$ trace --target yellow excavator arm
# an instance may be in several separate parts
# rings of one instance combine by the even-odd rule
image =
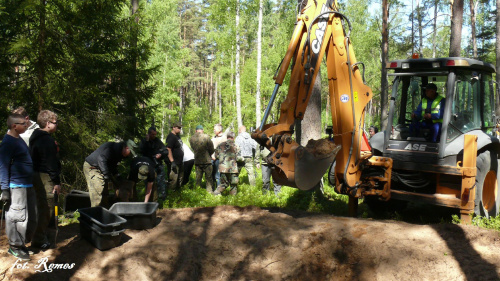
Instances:
[[[274,166],[272,179],[281,184],[307,190],[317,185],[336,157],[335,173],[338,191],[347,194],[362,196],[360,191],[361,163],[369,162],[370,154],[362,154],[360,150],[361,146],[365,108],[372,97],[372,90],[364,84],[349,37],[351,28],[349,20],[338,11],[336,0],[305,0],[301,5],[295,28],[285,56],[275,77],[276,85],[260,126],[251,136],[259,143],[267,148],[272,152],[265,161]],[[310,140],[305,147],[301,146],[292,138],[296,122],[303,119],[313,88],[314,82],[319,71],[324,54],[326,59],[334,136],[334,143],[328,140]],[[266,124],[267,118],[279,88],[283,81],[291,63],[291,74],[288,95],[281,105],[279,123]]]

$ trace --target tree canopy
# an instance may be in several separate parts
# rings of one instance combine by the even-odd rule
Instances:
[[[139,10],[132,12],[131,1],[21,0],[0,0],[0,114],[3,121],[14,107],[23,106],[30,112],[33,120],[41,109],[50,109],[57,113],[61,121],[56,137],[60,144],[67,184],[77,184],[82,160],[101,143],[112,140],[140,139],[152,123],[158,128],[159,135],[164,140],[173,122],[182,121],[185,133],[188,137],[199,123],[209,129],[216,123],[236,128],[236,51],[239,44],[239,57],[241,112],[243,124],[250,128],[256,125],[257,51],[259,0],[209,0],[197,1],[157,0],[139,1]],[[388,39],[389,59],[403,59],[418,51],[422,57],[447,56],[450,48],[451,20],[451,3],[434,0],[406,1],[389,0]],[[352,21],[351,39],[358,61],[364,62],[366,83],[373,89],[374,98],[367,112],[367,125],[380,125],[382,13],[382,1],[339,1],[340,10]],[[262,53],[260,91],[263,112],[274,87],[273,76],[287,48],[296,19],[297,0],[263,0],[262,21]],[[464,26],[461,38],[468,38],[471,31],[470,3],[479,3],[475,12],[475,29],[478,58],[492,63],[496,60],[494,39],[496,7],[494,1],[476,0],[464,3]],[[322,72],[322,98],[322,128],[329,124],[326,70]],[[271,111],[268,123],[278,119],[278,105],[287,93],[288,76],[279,91],[277,102]],[[475,54],[471,40],[461,40],[461,56],[471,57]],[[239,9],[239,25],[234,24],[238,5]]]

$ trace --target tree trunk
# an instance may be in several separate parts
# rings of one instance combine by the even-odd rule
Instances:
[[[256,128],[260,127],[261,119],[261,95],[260,91],[261,81],[261,64],[262,42],[262,28],[263,0],[260,0],[259,3],[258,29],[257,44],[257,68],[256,73],[257,71],[256,86]]]
[[[475,5],[474,0],[470,0],[470,4],[471,22],[471,32],[473,52],[473,58],[476,59],[477,59],[477,47],[476,30],[476,26],[475,28],[476,22],[476,15],[477,3],[480,2],[476,0],[476,4]]]
[[[310,99],[305,112],[303,120],[297,124],[296,132],[296,137],[297,141],[300,145],[305,146],[310,139],[320,139],[321,137],[322,126],[321,117],[321,71],[319,70],[314,84]]]
[[[180,87],[180,100],[178,116],[178,121],[181,122],[182,122],[182,117],[184,101],[184,96],[185,96],[184,94],[183,87]]]
[[[38,37],[39,43],[39,47],[37,71],[38,87],[38,110],[41,111],[44,106],[44,102],[46,86],[45,75],[46,75],[45,70],[45,59],[46,29],[46,0],[40,0],[40,22],[39,39]]]
[[[500,0],[496,0],[496,40],[495,44],[496,56],[496,71],[497,75],[495,75],[496,77],[496,87],[497,91],[496,102],[496,116],[500,116],[500,95],[498,94],[498,90],[500,83],[500,75],[498,75],[500,72]]]
[[[236,98],[236,102],[237,118],[238,128],[243,125],[242,121],[241,104],[240,81],[240,51],[239,24],[239,13],[240,7],[239,0],[237,0],[236,3],[236,48],[235,71],[235,78]]]
[[[212,116],[213,98],[213,71],[211,68],[210,77],[210,81],[209,98],[209,114],[210,118]]]
[[[163,113],[162,111],[162,121],[161,125],[162,123],[161,130],[161,139],[164,143],[166,137],[165,136],[165,129],[166,113],[166,109],[164,105],[162,108]]]
[[[434,3],[434,9],[433,28],[433,34],[432,57],[435,58],[436,56],[437,35],[437,24],[438,8],[439,0],[435,0]]]
[[[137,82],[136,78],[137,74],[137,50],[138,34],[137,25],[133,25],[132,30],[132,35],[131,46],[133,50],[132,55],[132,65],[131,74],[129,80],[129,87],[131,96],[135,96],[135,92],[137,87]],[[139,0],[131,0],[131,15],[133,16],[137,13],[139,6]],[[127,103],[127,108],[132,109],[135,105],[132,99],[129,100],[131,101]],[[135,23],[138,24],[139,20],[139,16],[135,16]]]
[[[387,123],[387,104],[388,88],[387,73],[386,64],[388,61],[389,48],[388,43],[389,31],[388,27],[389,9],[389,5],[388,0],[383,0],[382,3],[383,16],[382,19],[382,40],[381,47],[382,51],[381,58],[381,91],[380,95],[381,103],[381,129],[385,130]]]
[[[422,56],[423,54],[423,20],[422,16],[423,8],[420,7],[420,2],[417,0],[417,19],[418,23],[419,41],[419,56]]]
[[[222,89],[220,89],[219,92],[219,102],[218,106],[219,110],[219,124],[222,124]],[[219,76],[219,80],[218,81],[220,86],[221,84],[220,85],[221,78],[220,74]]]
[[[463,7],[464,5],[463,0],[452,0],[452,10],[451,25],[450,44],[449,57],[456,57],[460,56],[461,50],[461,38],[463,18]]]

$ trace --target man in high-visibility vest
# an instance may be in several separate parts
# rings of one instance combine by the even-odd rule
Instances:
[[[446,99],[442,96],[438,95],[437,90],[437,86],[432,83],[428,83],[425,89],[425,96],[420,103],[417,108],[412,114],[412,121],[419,121],[412,124],[411,129],[415,132],[418,137],[419,130],[423,128],[430,130],[430,138],[433,143],[439,141],[440,133],[442,125],[443,120],[443,116],[445,104]]]

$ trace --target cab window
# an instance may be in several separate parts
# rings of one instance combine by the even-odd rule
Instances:
[[[447,141],[451,141],[460,135],[473,130],[481,128],[481,123],[480,108],[480,91],[481,87],[479,77],[477,74],[471,73],[458,73],[455,81],[454,88],[455,91],[452,106],[452,114],[450,122],[450,126],[448,126]]]

